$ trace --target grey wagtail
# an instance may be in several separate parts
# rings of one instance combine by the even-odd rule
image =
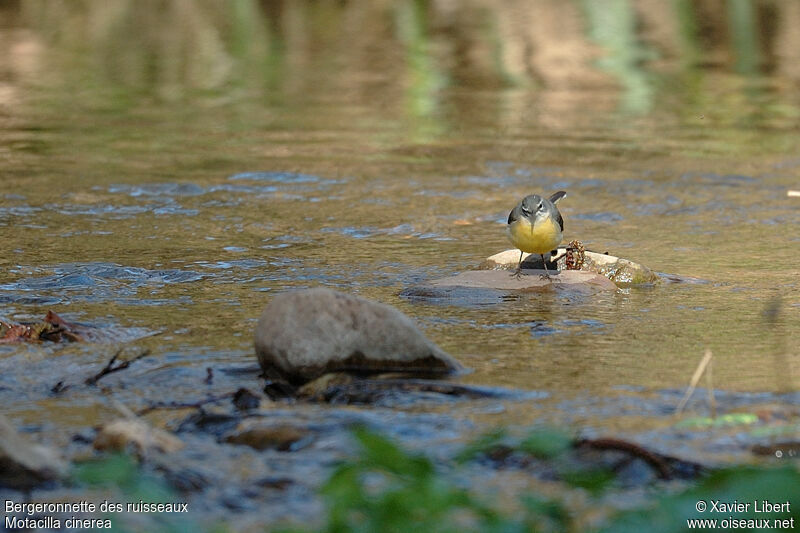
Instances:
[[[542,276],[549,278],[547,271],[547,263],[543,255],[555,249],[561,242],[564,225],[562,216],[556,206],[557,202],[566,196],[566,192],[558,191],[547,199],[535,194],[527,196],[509,213],[507,230],[509,239],[514,246],[520,250],[520,257],[517,269],[513,275],[519,277],[521,273],[521,267],[523,252],[541,254],[546,273]]]

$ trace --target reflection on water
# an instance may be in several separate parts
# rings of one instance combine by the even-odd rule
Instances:
[[[266,0],[171,2],[140,0],[66,2],[20,0],[0,2],[0,237],[0,317],[21,321],[43,316],[49,307],[69,320],[163,333],[125,345],[128,350],[150,349],[150,355],[104,381],[116,400],[135,410],[161,400],[190,403],[243,386],[259,390],[251,337],[255,321],[272,293],[321,284],[393,304],[419,321],[428,335],[474,371],[459,379],[470,384],[526,390],[525,400],[457,401],[432,395],[389,399],[391,406],[341,409],[306,404],[271,410],[270,417],[315,424],[324,438],[295,454],[236,449],[200,432],[181,432],[189,450],[176,461],[207,484],[198,497],[215,517],[232,502],[258,510],[236,512],[237,530],[261,526],[264,517],[305,516],[315,511],[314,484],[349,445],[339,426],[360,421],[436,455],[487,425],[549,423],[643,439],[661,451],[710,460],[748,455],[742,429],[675,431],[672,411],[705,348],[712,349],[719,410],[797,402],[800,323],[797,252],[800,204],[785,191],[800,188],[800,97],[800,3],[794,1],[514,0],[327,2]],[[570,195],[560,204],[567,240],[580,239],[591,249],[630,258],[665,274],[658,286],[628,288],[612,294],[453,292],[438,301],[413,295],[415,285],[476,267],[484,258],[508,247],[504,225],[508,212],[523,195],[564,189]],[[10,417],[72,454],[85,453],[85,429],[117,415],[97,389],[80,384],[116,351],[95,344],[0,346],[0,396]],[[281,496],[261,484],[267,475],[298,478]],[[186,413],[154,413],[155,421],[174,429]],[[694,400],[689,408],[703,413],[704,401]]]
[[[110,316],[112,322],[167,332],[147,341],[157,365],[170,354],[185,368],[211,358],[215,363],[252,362],[251,331],[268,293],[323,284],[391,303],[418,319],[431,337],[474,369],[468,382],[571,394],[610,394],[615,387],[676,388],[685,384],[706,346],[714,350],[716,386],[737,392],[797,389],[798,352],[787,339],[798,338],[800,306],[796,249],[800,226],[800,204],[785,191],[800,186],[800,100],[794,88],[800,81],[800,3],[786,1],[631,1],[495,1],[307,2],[303,1],[67,2],[19,1],[0,3],[0,113],[0,239],[0,299],[3,316],[39,316],[47,307],[87,322]],[[397,296],[418,283],[475,267],[485,257],[507,248],[503,224],[509,210],[525,193],[568,190],[562,205],[567,239],[579,238],[592,249],[629,257],[661,272],[699,278],[706,283],[672,283],[592,297],[547,292],[509,297],[490,292],[438,302]],[[765,321],[764,310],[780,294],[781,308]],[[16,361],[12,347],[0,361]]]

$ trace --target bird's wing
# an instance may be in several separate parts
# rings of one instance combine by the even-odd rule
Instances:
[[[518,206],[511,210],[509,214],[507,224],[510,224],[520,218],[519,211],[519,206]]]
[[[567,196],[567,193],[564,191],[559,191],[555,193],[548,199],[555,205],[558,201]]]

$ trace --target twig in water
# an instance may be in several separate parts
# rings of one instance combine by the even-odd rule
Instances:
[[[716,418],[716,406],[713,385],[712,371],[713,361],[713,357],[709,359],[705,373],[706,377],[707,391],[710,410],[712,420]]]
[[[584,439],[577,442],[576,446],[583,446],[601,450],[614,450],[628,453],[628,454],[639,458],[646,462],[658,472],[659,478],[666,480],[672,479],[671,469],[665,460],[660,456],[634,443],[613,438],[601,438],[597,439]]]
[[[676,408],[676,413],[680,414],[688,401],[694,392],[699,381],[703,373],[713,357],[713,355],[710,349],[707,348],[702,359],[698,365],[690,381],[690,384],[686,392]]]
[[[127,368],[134,362],[150,354],[150,350],[145,350],[134,358],[122,362],[115,366],[114,364],[123,351],[121,348],[108,362],[104,368],[96,374],[86,379],[84,383],[87,385],[95,385],[102,378],[107,375]]]
[[[51,389],[51,393],[56,394],[58,394],[66,390],[71,386],[69,385],[65,385],[63,380],[62,380],[57,383]]]

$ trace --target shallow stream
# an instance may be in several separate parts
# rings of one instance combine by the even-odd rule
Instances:
[[[713,382],[720,410],[784,407],[796,421],[800,378],[800,262],[800,199],[786,194],[800,187],[800,33],[800,10],[793,1],[761,2],[733,17],[707,10],[707,3],[616,2],[612,21],[585,2],[542,2],[536,14],[523,2],[472,1],[455,11],[448,2],[175,2],[164,10],[159,2],[4,2],[0,8],[0,234],[0,317],[16,321],[37,320],[51,309],[71,321],[159,334],[120,344],[0,345],[0,399],[4,413],[34,438],[77,452],[83,445],[72,438],[117,415],[111,397],[136,411],[157,401],[190,402],[242,386],[260,392],[251,337],[259,312],[275,292],[322,285],[392,304],[417,320],[428,336],[473,370],[461,382],[525,392],[520,399],[475,401],[428,398],[373,407],[271,406],[276,417],[328,424],[363,417],[413,447],[452,446],[490,427],[553,424],[589,434],[630,437],[661,451],[708,462],[754,460],[747,447],[759,440],[738,428],[688,435],[674,429],[673,411],[706,347],[714,353]],[[661,283],[588,296],[549,290],[494,299],[422,301],[399,297],[404,288],[478,267],[483,258],[510,247],[504,234],[507,213],[526,193],[568,191],[560,205],[567,239],[641,263],[663,274]],[[224,451],[210,439],[188,433],[193,453],[185,458],[210,479],[204,498],[223,506],[234,499],[252,511],[268,500],[278,517],[303,515],[337,444],[321,438],[297,459]],[[227,495],[224,480],[248,469],[253,477],[277,474],[306,479],[307,491],[266,489],[250,495],[247,476]],[[104,381],[105,393],[78,383],[98,370],[120,347],[130,354],[147,348],[151,355]],[[700,390],[688,410],[707,416],[706,394]],[[174,429],[178,416],[155,414],[150,419]],[[59,380],[78,384],[60,395],[49,392]]]

